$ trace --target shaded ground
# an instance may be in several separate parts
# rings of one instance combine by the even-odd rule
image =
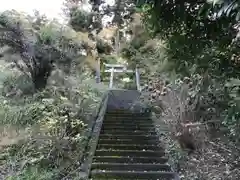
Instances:
[[[183,180],[236,180],[240,179],[240,150],[232,145],[232,143],[228,142],[227,138],[217,138],[211,139],[209,138],[205,141],[204,146],[201,150],[199,148],[196,152],[189,156],[183,151],[179,147],[178,143],[170,138],[169,134],[166,133],[160,138],[165,142],[166,148],[171,159],[174,169],[179,172],[180,178]]]

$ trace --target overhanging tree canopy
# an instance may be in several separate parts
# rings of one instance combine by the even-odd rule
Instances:
[[[9,48],[7,53],[15,53],[21,55],[21,60],[16,60],[14,61],[18,68],[28,74],[31,78],[36,90],[42,90],[46,86],[47,80],[50,75],[53,68],[54,64],[59,64],[64,63],[70,65],[73,59],[79,56],[80,49],[82,48],[82,44],[78,42],[74,42],[74,40],[64,35],[64,28],[58,28],[58,30],[54,29],[54,23],[46,22],[39,17],[34,21],[33,18],[11,11],[6,11],[0,15],[0,42],[1,46],[8,46]]]

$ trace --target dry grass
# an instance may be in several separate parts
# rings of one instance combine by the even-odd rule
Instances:
[[[158,114],[158,123],[161,124],[163,120],[168,125],[170,132],[165,134],[165,136],[160,136],[160,139],[164,142],[167,152],[169,153],[170,161],[175,169],[180,175],[181,179],[186,180],[236,180],[240,178],[240,157],[239,159],[240,150],[235,146],[231,144],[227,137],[220,134],[215,139],[211,138],[206,125],[197,121],[195,109],[199,109],[196,106],[196,102],[189,105],[188,92],[188,87],[183,85],[180,89],[176,90],[170,89],[166,94],[155,99],[154,104],[161,107],[160,109],[165,111]],[[175,134],[182,131],[187,128],[193,136],[196,147],[197,150],[192,154],[188,155],[181,150],[179,145],[176,141]]]
[[[176,135],[180,133],[181,134],[187,132],[193,136],[195,144],[198,150],[204,149],[206,138],[208,134],[206,125],[201,123],[197,121],[195,109],[197,109],[197,99],[192,103],[188,102],[190,101],[188,94],[189,89],[188,84],[184,84],[179,88],[175,88],[173,87],[169,88],[165,87],[165,83],[160,80],[150,80],[148,86],[148,92],[142,95],[147,99],[147,95],[151,97],[151,103],[155,108],[155,112],[161,122],[162,118],[168,126],[171,133],[172,138],[176,140]]]
[[[79,168],[79,162],[83,154],[82,149],[83,151],[82,144],[85,141],[79,140],[77,141],[70,138],[63,132],[54,132],[45,125],[43,124],[42,126],[36,125],[26,129],[20,129],[12,127],[1,127],[0,152],[1,153],[0,160],[0,179],[5,179],[12,176],[19,178],[23,177],[21,174],[29,167],[33,167],[37,171],[38,165],[50,171],[53,170],[52,167],[58,168],[59,173],[60,174],[56,175],[62,178],[69,175],[71,173],[75,172],[75,169]],[[25,173],[31,173],[30,171]]]
[[[76,176],[77,169],[79,168],[85,145],[85,128],[83,121],[87,123],[91,120],[91,116],[97,108],[102,92],[105,92],[106,87],[97,85],[94,80],[83,75],[80,77],[70,76],[66,76],[63,71],[54,71],[48,81],[47,89],[41,93],[28,97],[22,106],[17,103],[23,99],[12,99],[8,98],[9,103],[6,106],[11,116],[17,117],[15,124],[19,126],[5,125],[0,126],[0,179],[6,179],[10,176],[15,176],[10,180],[25,179],[31,179],[31,177],[45,176],[44,173],[39,173],[42,169],[50,173],[49,177],[58,177],[53,179],[60,179],[66,177],[69,179]],[[71,111],[71,117],[75,134],[67,134],[65,121],[66,117],[61,113],[64,107],[69,107]],[[27,124],[27,128],[19,127],[24,118],[21,114],[14,112],[12,108],[23,110],[27,115],[27,120],[32,121]],[[7,115],[7,120],[1,123],[13,123]],[[1,104],[3,109],[1,115],[4,116],[4,112],[5,105]],[[41,177],[36,179],[41,179],[48,180]],[[46,107],[41,110],[40,106]],[[14,100],[14,107],[11,105]],[[28,170],[29,167],[33,169]]]
[[[206,125],[196,121],[196,114],[195,109],[197,109],[196,106],[196,102],[189,105],[188,91],[188,87],[187,85],[183,85],[179,91],[171,90],[164,96],[162,98],[162,102],[160,102],[164,105],[165,109],[165,112],[163,116],[163,119],[165,119],[165,123],[168,125],[173,137],[178,133],[180,133],[189,132],[192,136],[198,151],[202,151],[205,147],[206,138],[208,137],[208,134]]]
[[[9,125],[10,126],[5,125],[4,126],[0,126],[0,151],[4,149],[6,147],[17,144],[22,140],[26,139],[28,136],[28,131],[25,129],[20,129],[16,127]]]

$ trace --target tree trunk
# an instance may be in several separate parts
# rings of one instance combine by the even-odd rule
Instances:
[[[32,76],[32,80],[34,85],[35,90],[37,91],[41,91],[46,87],[48,78],[49,78],[51,72],[49,71],[43,71],[41,72],[40,72]]]

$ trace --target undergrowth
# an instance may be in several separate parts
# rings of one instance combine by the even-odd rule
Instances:
[[[26,86],[31,86],[30,82],[26,83],[21,80],[22,76],[8,76],[4,79],[0,104],[0,126],[1,130],[0,139],[0,179],[15,180],[28,180],[39,179],[43,180],[62,179],[73,179],[77,177],[77,171],[80,166],[86,143],[86,132],[89,123],[94,120],[94,116],[98,108],[102,95],[105,90],[105,86],[101,89],[94,87],[94,82],[83,77],[71,76],[53,72],[51,77],[49,78],[48,85],[45,90],[35,93],[25,92]]]

